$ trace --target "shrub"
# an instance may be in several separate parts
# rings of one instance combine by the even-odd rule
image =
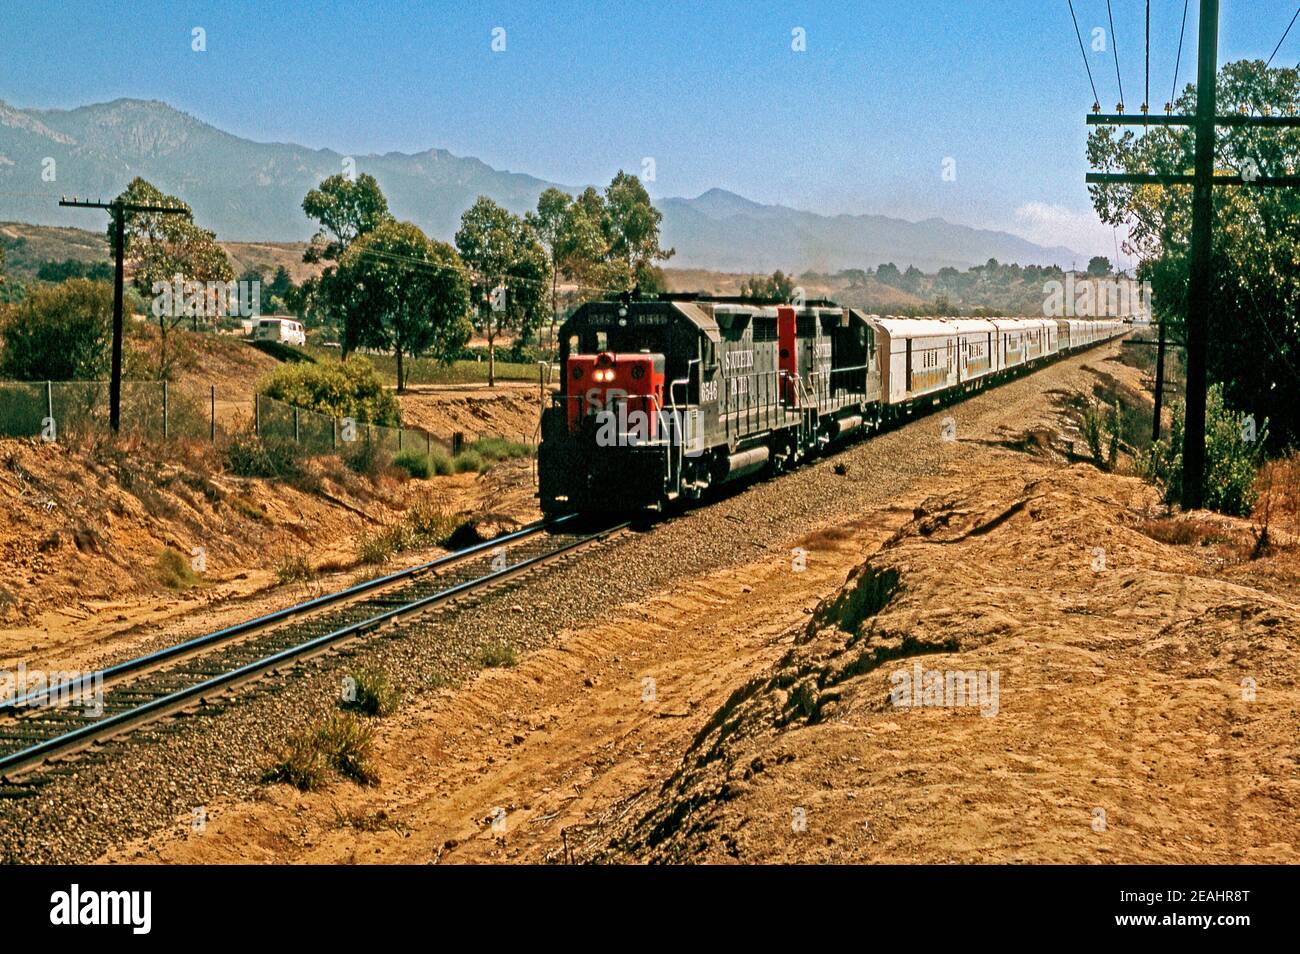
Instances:
[[[420,479],[427,479],[433,474],[433,466],[428,455],[412,451],[404,451],[394,459],[394,464],[403,469],[413,478]]]
[[[455,472],[452,458],[448,452],[439,446],[434,445],[428,456],[433,473],[439,476],[451,475]]]
[[[401,524],[394,524],[373,532],[363,532],[357,542],[357,558],[360,563],[376,565],[386,563],[397,553],[410,548],[414,541],[414,535],[410,528]]]
[[[316,363],[283,364],[261,381],[258,388],[259,392],[279,401],[334,417],[351,417],[360,422],[396,426],[400,418],[399,407],[395,396],[385,388],[371,364],[363,358],[354,356],[346,362],[329,360]]]
[[[397,706],[400,696],[389,682],[385,674],[376,670],[362,670],[351,677],[355,688],[355,698],[344,702],[344,708],[356,711],[369,716],[384,716],[390,714]]]
[[[1206,442],[1203,504],[1206,508],[1237,516],[1249,515],[1257,495],[1255,483],[1267,435],[1267,420],[1256,426],[1252,441],[1247,439],[1246,416],[1225,408],[1221,385],[1215,384],[1208,390],[1206,404]],[[1142,475],[1161,488],[1164,502],[1171,503],[1181,498],[1185,407],[1182,403],[1175,405],[1168,436],[1153,444],[1141,464]]]
[[[179,590],[186,589],[199,583],[200,579],[191,566],[190,559],[172,548],[165,548],[160,552],[155,564],[156,575],[160,583],[169,588]]]
[[[355,473],[362,475],[374,480],[389,466],[392,461],[388,453],[378,441],[358,440],[348,449],[344,451],[342,458],[346,466]]]
[[[464,450],[452,460],[452,468],[456,473],[473,472],[483,472],[490,468],[490,464],[476,450]]]
[[[327,759],[318,739],[318,730],[314,729],[296,734],[285,745],[277,761],[263,773],[262,782],[289,784],[303,791],[314,791],[323,785],[328,767]]]
[[[379,776],[372,763],[373,743],[371,729],[351,712],[333,714],[326,721],[301,731],[289,739],[276,762],[262,776],[263,782],[282,782],[306,791],[315,790],[324,783],[327,769],[331,767],[343,775],[361,784],[375,784]]]
[[[440,546],[444,545],[461,524],[458,518],[429,498],[423,498],[407,510],[407,524],[418,542]]]
[[[372,764],[373,750],[373,739],[370,727],[352,713],[345,712],[333,714],[318,731],[319,744],[330,764],[344,776],[361,784],[370,785],[378,782],[378,774]]]
[[[59,285],[32,289],[22,302],[11,307],[0,327],[0,376],[21,380],[100,380],[107,373],[112,327],[113,289],[110,283],[73,279]]]
[[[275,571],[278,582],[282,584],[310,580],[314,575],[314,571],[308,559],[301,554],[294,554],[285,557],[278,561],[275,567]]]
[[[531,457],[535,449],[529,444],[513,441],[500,437],[484,437],[470,444],[468,449],[476,452],[488,461],[495,462],[508,459]]]
[[[494,644],[484,648],[480,657],[481,664],[487,668],[513,667],[518,664],[519,658],[514,647],[504,644]]]
[[[227,469],[238,476],[284,479],[295,478],[301,474],[302,468],[298,455],[298,448],[290,441],[261,438],[251,428],[247,428],[234,433],[224,449],[224,462]]]

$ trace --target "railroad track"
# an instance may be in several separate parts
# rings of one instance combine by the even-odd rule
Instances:
[[[102,678],[102,705],[86,706],[87,681],[77,679],[0,703],[0,779],[9,784],[51,761],[58,760],[185,709],[205,705],[242,684],[324,652],[399,621],[498,584],[607,537],[629,525],[625,522],[588,530],[572,515],[536,523],[431,561],[109,666],[94,675]]]

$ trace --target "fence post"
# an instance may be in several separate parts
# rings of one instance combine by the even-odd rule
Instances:
[[[162,383],[163,427],[163,437],[165,441],[169,438],[169,399],[168,382],[164,380]]]
[[[210,441],[215,444],[215,385],[210,385]]]
[[[260,393],[255,391],[255,434],[260,437],[261,432],[260,425]]]
[[[338,441],[338,421],[337,417],[331,418],[332,426],[332,450],[336,450]]]
[[[431,456],[431,437],[428,431],[425,431],[426,443],[426,457]]]
[[[403,433],[404,429],[399,425],[398,430],[398,447],[399,455],[403,450]]]
[[[299,416],[299,408],[295,405],[293,409],[294,439],[296,445],[300,443]]]
[[[47,409],[47,416],[51,419],[53,419],[52,386],[52,382],[47,380],[46,385]]]
[[[452,440],[452,452],[453,456],[459,455],[462,452],[464,443],[464,436],[463,432],[457,431],[453,433]]]

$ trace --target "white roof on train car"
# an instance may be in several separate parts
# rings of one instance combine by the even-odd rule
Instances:
[[[1053,322],[1049,319],[1017,318],[964,318],[932,317],[914,318],[869,316],[871,320],[879,326],[892,337],[933,337],[1002,331],[1032,330],[1046,327]]]

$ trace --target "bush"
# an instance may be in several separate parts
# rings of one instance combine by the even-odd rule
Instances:
[[[456,473],[471,472],[483,472],[490,468],[491,464],[486,461],[476,450],[466,450],[455,456],[452,462],[452,468]]]
[[[342,455],[343,463],[355,473],[368,477],[373,481],[391,464],[392,459],[388,452],[378,441],[368,440],[357,440]]]
[[[192,568],[189,558],[171,548],[165,548],[160,553],[155,563],[156,575],[160,583],[169,588],[179,590],[186,589],[199,583],[201,579]]]
[[[277,761],[263,773],[262,780],[269,783],[282,783],[291,785],[302,791],[314,791],[323,785],[328,767],[327,759],[318,739],[318,729],[299,733],[292,737],[284,747]]]
[[[433,466],[428,455],[412,451],[404,451],[394,459],[394,464],[403,469],[413,478],[420,479],[427,479],[433,474]]]
[[[329,360],[313,363],[283,364],[259,383],[258,391],[274,399],[333,417],[351,417],[360,422],[396,426],[400,419],[399,407],[395,396],[384,387],[372,365],[363,358],[354,356],[346,362]]]
[[[318,739],[328,761],[342,775],[364,785],[376,784],[380,778],[372,765],[373,743],[371,728],[351,713],[339,713],[332,716],[318,731]]]
[[[484,437],[470,444],[468,449],[477,453],[490,462],[495,462],[508,459],[532,457],[535,449],[529,444],[513,441],[500,437]]]
[[[314,571],[308,559],[301,554],[294,554],[283,558],[276,563],[275,571],[278,582],[282,584],[309,580],[313,578]]]
[[[355,690],[355,698],[344,701],[344,708],[356,711],[369,716],[386,716],[396,708],[400,697],[382,672],[375,670],[363,670],[351,677]]]
[[[261,438],[250,428],[235,432],[224,449],[224,460],[227,470],[238,476],[284,479],[297,478],[302,472],[302,466],[298,456],[298,449],[291,441]]]
[[[410,548],[414,541],[412,532],[406,525],[396,524],[381,529],[375,532],[363,532],[357,543],[357,560],[365,564],[378,565],[388,562],[395,554]]]
[[[361,784],[376,784],[379,775],[372,765],[373,742],[370,728],[352,713],[337,713],[324,722],[295,734],[287,743],[277,761],[262,776],[263,781],[288,783],[304,791],[315,790],[324,784],[327,768],[332,767],[343,775]]]
[[[511,646],[503,644],[498,644],[485,647],[482,652],[480,658],[481,664],[487,668],[512,667],[518,664],[519,658],[515,649]]]
[[[107,374],[112,330],[113,288],[109,283],[73,279],[59,285],[34,288],[21,303],[11,306],[0,326],[0,376],[20,380],[100,380]]]
[[[446,476],[456,473],[451,455],[440,446],[435,445],[428,456],[433,473],[439,476]]]
[[[1215,384],[1207,392],[1205,468],[1203,503],[1206,508],[1236,516],[1248,516],[1257,496],[1255,483],[1267,435],[1267,419],[1257,426],[1252,439],[1247,439],[1247,418],[1225,407],[1221,385]],[[1161,488],[1164,501],[1171,504],[1181,498],[1185,407],[1182,403],[1175,405],[1168,436],[1153,444],[1141,465],[1142,475]]]
[[[428,498],[424,498],[412,506],[407,513],[407,525],[419,542],[443,547],[460,525],[458,518]]]

